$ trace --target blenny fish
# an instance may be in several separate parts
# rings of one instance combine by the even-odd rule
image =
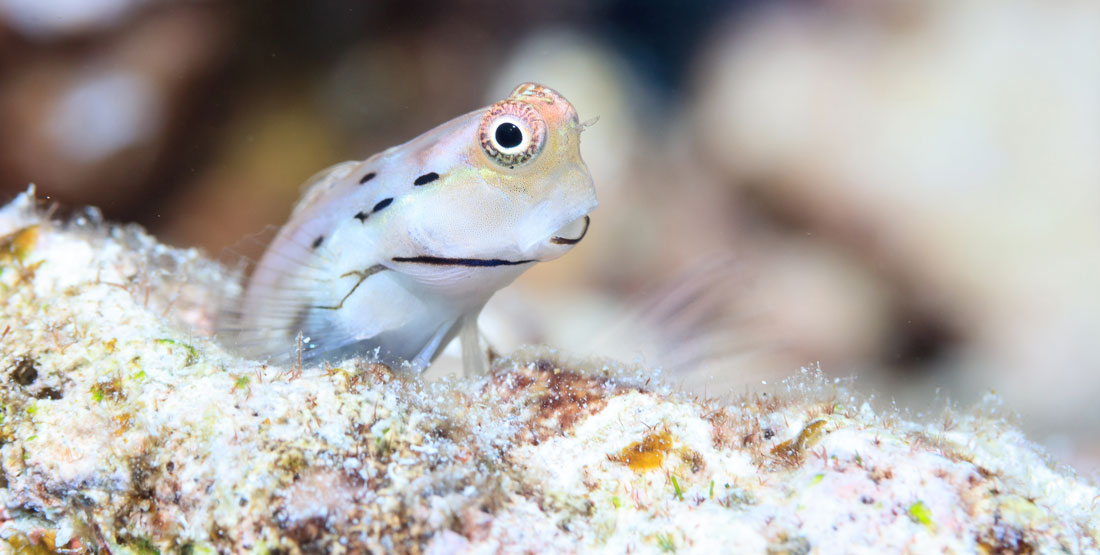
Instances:
[[[362,354],[392,365],[408,364],[414,371],[424,370],[456,335],[460,335],[465,373],[484,373],[486,361],[477,325],[478,315],[491,296],[537,263],[562,256],[585,236],[597,201],[593,181],[580,153],[580,135],[585,127],[573,106],[557,92],[536,83],[523,83],[505,99],[442,124],[412,140],[362,160],[337,163],[307,181],[305,193],[254,268],[240,299],[219,324],[230,341],[245,357],[273,360],[331,361]]]

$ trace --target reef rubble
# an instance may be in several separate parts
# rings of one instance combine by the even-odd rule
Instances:
[[[844,381],[826,379],[817,369],[805,369],[766,390],[701,398],[677,390],[643,368],[566,356],[547,347],[527,348],[496,360],[489,376],[430,380],[357,358],[322,367],[280,367],[238,358],[212,339],[212,307],[239,287],[235,275],[196,251],[166,247],[136,227],[104,223],[91,211],[63,222],[49,218],[30,190],[0,211],[0,552],[45,553],[270,553],[387,551],[443,553],[538,552],[720,552],[823,553],[860,551],[961,552],[1100,552],[1100,488],[1051,459],[1008,422],[995,397],[968,411],[947,408],[933,419],[874,409]]]

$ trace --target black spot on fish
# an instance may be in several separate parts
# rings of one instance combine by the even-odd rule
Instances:
[[[364,184],[369,181],[373,179],[377,175],[376,172],[369,172],[359,179],[359,184]]]
[[[354,217],[362,222],[366,222],[365,221],[368,217],[368,215],[360,210]]]
[[[324,238],[324,236],[318,236],[312,243],[312,248],[315,249],[319,247],[323,242]]]
[[[435,172],[430,172],[420,176],[414,182],[414,186],[421,186],[437,180],[440,176]]]
[[[394,198],[386,198],[379,202],[373,207],[372,211],[377,212],[389,206],[393,202]]]

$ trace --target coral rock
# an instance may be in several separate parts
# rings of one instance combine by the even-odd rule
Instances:
[[[139,230],[84,220],[58,224],[39,214],[30,191],[0,211],[0,334],[0,550],[150,552],[459,552],[534,551],[829,552],[887,550],[978,552],[1083,552],[1099,550],[1098,488],[1053,464],[1017,431],[1002,421],[993,400],[971,414],[948,411],[934,422],[913,422],[898,414],[878,414],[841,384],[808,369],[771,391],[705,400],[677,392],[643,370],[606,362],[571,360],[549,349],[528,349],[496,361],[489,377],[434,381],[358,359],[323,367],[276,367],[235,357],[209,338],[210,312],[219,299],[236,291],[236,278],[194,251],[165,248]]]

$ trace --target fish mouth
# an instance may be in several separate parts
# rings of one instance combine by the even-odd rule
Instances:
[[[392,261],[400,263],[412,263],[439,266],[485,267],[512,266],[538,262],[534,259],[522,260],[490,259],[466,258],[454,258],[431,256],[413,256],[411,257],[393,257]]]
[[[586,215],[583,217],[584,221],[584,226],[579,236],[575,238],[567,238],[555,235],[550,238],[551,243],[562,245],[574,245],[578,243],[586,236],[590,223],[590,217]],[[567,225],[564,229],[572,227],[576,220],[572,223]]]

